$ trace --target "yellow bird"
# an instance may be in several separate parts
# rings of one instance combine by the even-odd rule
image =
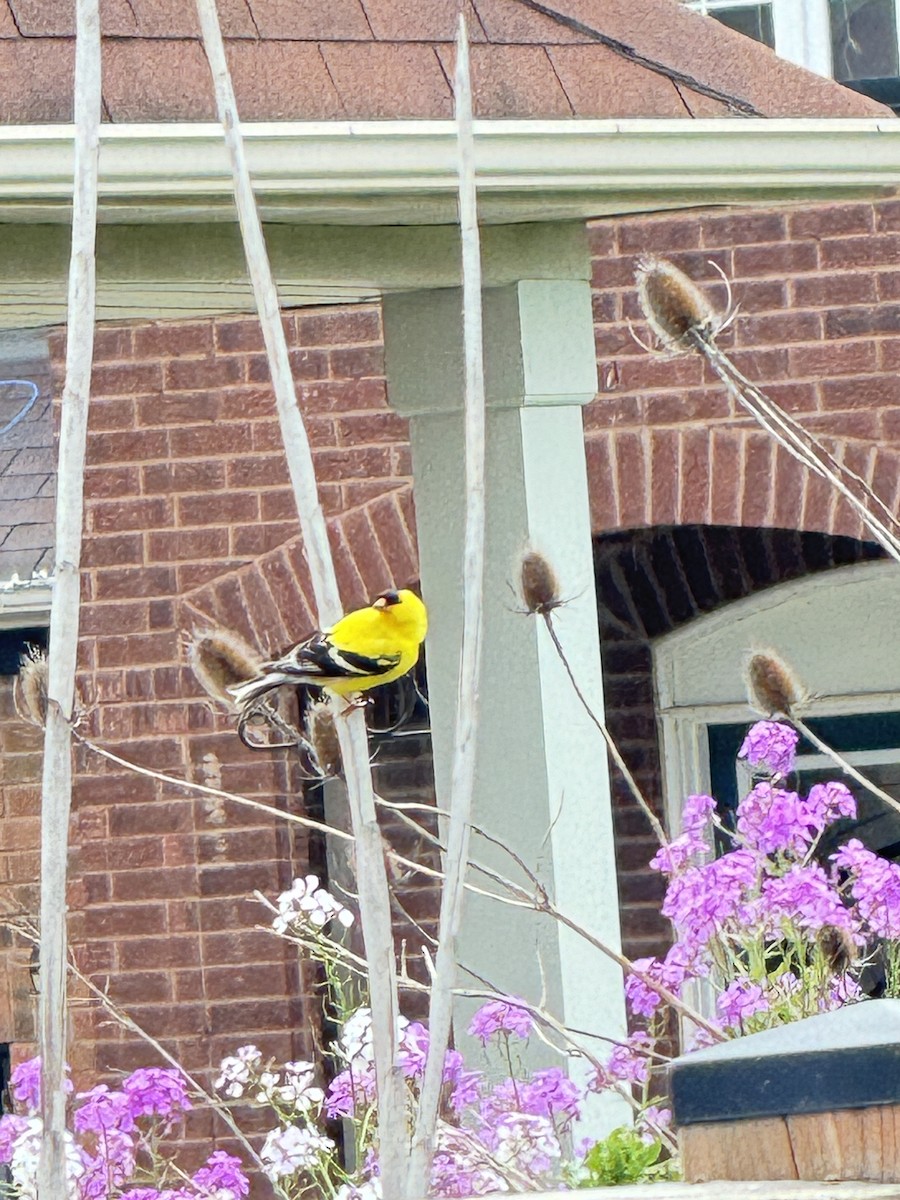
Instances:
[[[246,711],[260,696],[285,684],[318,686],[341,696],[362,692],[397,679],[415,667],[427,629],[427,611],[422,601],[411,590],[385,591],[370,606],[348,613],[329,629],[313,634],[280,659],[262,664],[260,672],[255,678],[229,689],[238,705]]]

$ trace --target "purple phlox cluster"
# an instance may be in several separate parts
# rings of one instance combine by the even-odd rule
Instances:
[[[639,974],[629,974],[625,982],[625,996],[631,1012],[636,1016],[652,1017],[663,1002],[658,992],[651,986],[651,982],[660,983],[678,996],[685,980],[707,973],[707,967],[698,959],[697,948],[678,941],[670,947],[664,959],[646,958],[635,960],[633,965]]]
[[[738,803],[737,831],[748,846],[764,855],[785,852],[803,856],[824,827],[818,807],[813,807],[796,793],[779,788],[768,782],[760,782]]]
[[[102,1084],[78,1095],[78,1099],[82,1102],[74,1114],[73,1125],[76,1132],[101,1135],[113,1130],[126,1134],[135,1129],[134,1116],[124,1091],[115,1091]]]
[[[134,1171],[136,1158],[134,1140],[129,1134],[107,1129],[96,1137],[98,1153],[92,1155],[83,1148],[81,1152],[85,1170],[79,1181],[80,1200],[106,1200],[111,1193],[125,1185]]]
[[[319,878],[314,873],[302,878],[295,879],[291,888],[279,896],[277,902],[277,913],[272,922],[273,930],[282,934],[288,931],[294,924],[321,929],[334,918],[347,929],[354,923],[354,914],[325,889],[321,887]]]
[[[510,1187],[498,1170],[486,1148],[471,1132],[440,1122],[436,1136],[436,1148],[432,1163],[431,1190],[433,1194],[443,1197],[470,1197],[508,1191]]]
[[[485,1139],[495,1161],[501,1168],[509,1167],[536,1180],[547,1174],[562,1153],[557,1133],[552,1121],[548,1117],[520,1112],[508,1112],[500,1115],[488,1132]]]
[[[675,925],[682,943],[690,951],[701,950],[731,920],[736,918],[744,925],[748,916],[747,904],[758,888],[760,868],[757,856],[747,849],[737,849],[703,866],[690,868],[670,880],[662,908],[663,915],[669,917]]]
[[[832,856],[833,864],[850,875],[850,890],[860,918],[875,935],[890,939],[900,938],[900,867],[867,849],[859,839],[851,839]]]
[[[274,1181],[315,1167],[321,1158],[335,1149],[333,1141],[312,1127],[291,1125],[273,1129],[267,1135],[260,1151],[260,1156],[266,1175]]]
[[[356,1108],[366,1106],[374,1100],[376,1094],[374,1069],[371,1065],[359,1064],[348,1068],[338,1074],[331,1082],[326,1090],[324,1104],[325,1111],[329,1118],[341,1116],[352,1116]]]
[[[243,1171],[241,1160],[225,1151],[216,1151],[207,1160],[206,1164],[193,1175],[192,1182],[200,1196],[208,1196],[215,1200],[240,1200],[249,1193],[249,1180]]]
[[[148,1116],[170,1119],[191,1110],[192,1104],[188,1096],[186,1081],[180,1071],[172,1068],[149,1067],[136,1069],[122,1082],[122,1090],[127,1098],[130,1111],[134,1117]]]
[[[847,786],[838,781],[832,780],[827,782],[813,785],[807,796],[807,804],[811,814],[816,820],[818,829],[823,829],[840,818],[848,818],[855,819],[857,815],[857,802]]]
[[[846,973],[833,976],[829,982],[826,997],[820,1001],[819,1008],[825,1010],[832,1010],[848,1004],[856,1003],[864,998],[862,990],[858,982]]]
[[[491,1000],[478,1009],[471,1020],[468,1030],[470,1036],[477,1037],[485,1044],[495,1034],[512,1034],[523,1039],[528,1037],[534,1028],[534,1019],[528,1009],[511,999],[507,1001]]]
[[[459,1051],[450,1049],[446,1052],[443,1074],[443,1082],[452,1088],[449,1099],[450,1107],[458,1113],[478,1100],[480,1095],[484,1077],[482,1072],[466,1069],[463,1057]]]
[[[535,1070],[521,1088],[521,1108],[526,1114],[553,1118],[558,1125],[565,1126],[580,1118],[582,1096],[579,1087],[570,1079],[562,1068],[553,1067]]]
[[[409,1022],[401,1031],[398,1041],[397,1062],[406,1078],[420,1078],[424,1073],[429,1045],[429,1030],[420,1022]]]
[[[262,1061],[262,1052],[255,1045],[246,1045],[237,1049],[234,1056],[228,1056],[221,1061],[219,1074],[214,1083],[214,1088],[222,1092],[231,1099],[241,1098],[252,1075],[256,1073]]]
[[[14,1144],[25,1132],[28,1128],[29,1117],[22,1115],[8,1113],[0,1117],[0,1163],[9,1163],[12,1156]]]
[[[672,1112],[668,1107],[660,1107],[656,1105],[649,1105],[640,1115],[637,1122],[637,1126],[641,1134],[642,1139],[649,1144],[658,1140],[662,1133],[668,1129],[671,1124]]]
[[[762,987],[751,980],[743,977],[732,981],[724,991],[718,996],[716,1004],[718,1013],[727,1027],[738,1029],[742,1027],[743,1022],[752,1016],[769,1008],[769,1001]]]
[[[842,901],[821,865],[812,863],[807,865],[795,864],[782,876],[769,877],[764,880],[761,897],[761,910],[766,921],[767,932],[775,936],[782,931],[784,921],[808,933],[816,934],[824,927],[832,927],[856,934],[859,929],[850,911]]]
[[[711,849],[706,837],[709,827],[711,816],[717,805],[711,797],[701,794],[693,794],[686,799],[682,812],[682,833],[659,850],[650,862],[650,867],[669,875],[676,873],[696,859],[709,854]]]
[[[794,768],[799,735],[792,727],[783,723],[763,720],[753,725],[748,732],[738,752],[738,757],[745,758],[752,766],[763,765],[774,775],[783,777],[791,773]]]
[[[41,1057],[37,1056],[19,1063],[13,1070],[10,1077],[10,1089],[14,1100],[31,1114],[39,1111],[41,1102],[40,1094]],[[73,1085],[67,1077],[65,1083],[65,1091],[70,1094],[73,1090]],[[66,1071],[70,1069],[67,1064]]]
[[[37,1195],[37,1183],[38,1167],[43,1137],[42,1118],[32,1115],[25,1118],[18,1134],[10,1146],[10,1156],[8,1160],[9,1172],[13,1185],[12,1194],[22,1200],[34,1200]],[[85,1165],[81,1148],[77,1146],[71,1133],[65,1130],[64,1141],[66,1196],[74,1199],[78,1194],[79,1183],[85,1172]]]
[[[639,1030],[632,1034],[623,1042],[614,1047],[605,1066],[597,1072],[591,1090],[600,1091],[620,1083],[642,1085],[649,1079],[651,1064],[648,1055],[653,1050],[654,1040],[648,1033]]]

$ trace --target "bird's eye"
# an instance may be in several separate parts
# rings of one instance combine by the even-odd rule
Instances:
[[[398,592],[394,590],[390,590],[381,594],[375,602],[375,606],[380,607],[386,607],[398,604],[400,603],[400,598]]]

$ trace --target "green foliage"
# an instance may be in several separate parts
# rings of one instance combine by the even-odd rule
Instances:
[[[604,1140],[596,1142],[585,1157],[583,1165],[584,1170],[578,1181],[579,1187],[597,1187],[644,1182],[649,1182],[677,1178],[674,1161],[670,1159],[659,1162],[663,1144],[658,1140],[647,1143],[636,1130],[627,1126],[615,1128]]]

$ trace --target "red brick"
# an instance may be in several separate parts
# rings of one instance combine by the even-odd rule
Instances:
[[[117,467],[107,466],[102,468],[88,468],[85,473],[85,497],[88,502],[115,497],[137,496],[140,492],[140,478],[139,469],[135,466],[125,466]]]
[[[826,375],[845,375],[872,372],[877,368],[877,356],[876,345],[871,341],[842,341],[811,346],[791,347],[789,354],[790,373],[794,377],[816,377]]]
[[[89,427],[92,433],[110,430],[132,429],[135,422],[135,405],[132,397],[120,396],[111,399],[101,396],[92,396],[89,409]]]
[[[167,361],[165,365],[165,388],[166,392],[181,391],[194,391],[212,388],[224,388],[242,381],[245,375],[241,359],[227,356],[196,359],[178,359]]]
[[[142,467],[142,490],[145,494],[198,492],[217,491],[225,487],[226,464],[218,461],[203,460],[194,462],[156,463]]]
[[[83,606],[80,621],[80,628],[82,636],[108,636],[116,634],[143,632],[148,629],[148,607],[146,602],[141,601],[133,603],[95,604]]]
[[[342,605],[345,611],[369,602],[373,598],[369,595],[357,568],[355,560],[342,535],[340,527],[332,521],[329,525],[330,540]]]
[[[295,536],[297,532],[298,523],[296,518],[285,522],[262,522],[247,526],[230,528],[230,551],[236,558],[257,557],[267,554]]]
[[[894,407],[900,405],[900,378],[895,376],[869,375],[854,378],[834,380],[823,380],[820,386],[822,407],[827,410],[851,409],[889,406]]]
[[[90,913],[90,929],[93,937],[125,937],[133,935],[145,935],[164,931],[166,927],[166,917],[165,906],[159,903],[149,904],[140,903],[127,905],[119,904],[93,908]]]
[[[646,447],[640,433],[620,432],[612,435],[613,458],[615,463],[617,492],[619,501],[620,519],[623,529],[647,524]]]
[[[793,413],[814,411],[818,406],[818,385],[810,382],[766,383],[765,394],[784,411]]]
[[[677,524],[679,517],[678,494],[679,489],[678,478],[679,468],[678,435],[675,431],[666,429],[653,429],[650,434],[650,504],[649,523],[654,525]]]
[[[255,642],[268,656],[277,653],[279,649],[288,643],[290,636],[283,617],[268,588],[264,575],[258,571],[251,571],[244,576],[242,583],[248,610],[248,617],[256,635]]]
[[[861,236],[822,241],[820,251],[822,268],[827,269],[867,266],[891,265],[897,261],[900,238],[892,234]]]
[[[110,995],[116,1003],[126,1006],[136,1003],[148,1004],[159,1003],[169,1003],[173,998],[171,979],[168,973],[161,971],[143,970],[125,973],[116,973],[110,988]]]
[[[357,446],[375,443],[395,443],[408,441],[409,433],[409,425],[408,420],[392,412],[387,411],[376,413],[364,413],[339,419],[336,423],[338,439],[341,445]]]
[[[620,426],[633,426],[641,424],[643,401],[642,397],[632,396],[603,395],[584,408],[584,428],[588,431],[608,429]]]
[[[618,229],[618,249],[620,254],[639,255],[654,252],[670,255],[676,250],[695,249],[699,247],[701,223],[692,215],[688,217],[668,215],[664,217],[648,218],[630,223],[623,222]]]
[[[809,306],[830,308],[836,305],[870,304],[876,301],[876,278],[870,274],[851,271],[846,273],[827,274],[819,273],[815,275],[794,279],[791,286],[795,304],[799,307]]]
[[[162,531],[149,534],[147,545],[147,562],[191,561],[229,557],[229,531],[223,528],[204,528],[195,530]]]
[[[316,312],[298,312],[296,316],[298,344],[302,346],[334,347],[339,345],[356,346],[364,342],[378,342],[382,336],[380,311],[378,307],[361,306],[356,308],[328,309]]]
[[[129,326],[106,326],[100,324],[96,327],[94,336],[93,357],[95,362],[118,361],[127,361],[132,358],[134,342],[133,329]]]
[[[869,204],[842,204],[831,202],[826,205],[809,208],[805,207],[790,214],[789,227],[792,236],[798,238],[828,238],[858,234],[872,233],[873,227],[873,207]]]
[[[774,275],[784,276],[797,272],[817,270],[818,262],[817,244],[810,242],[801,243],[787,242],[778,244],[736,248],[734,252],[734,269],[736,277]],[[830,265],[843,265],[838,262]]]
[[[149,567],[135,569],[131,568],[103,574],[98,576],[96,588],[96,598],[100,600],[129,598],[139,596],[154,596],[175,594],[175,575],[170,567]]]
[[[887,372],[896,372],[900,366],[900,338],[882,338],[877,341],[878,357],[878,369]]]
[[[89,507],[91,530],[102,533],[152,529],[171,525],[173,520],[172,507],[169,501],[161,498],[144,498],[125,502],[119,501],[107,504],[95,503]]]
[[[796,528],[798,515],[802,510],[805,480],[809,470],[796,460],[797,459],[781,446],[776,446],[774,453],[775,457],[772,472],[774,499],[773,524],[776,528]]]
[[[106,636],[98,643],[98,665],[102,668],[131,665],[164,663],[171,660],[176,643],[176,639],[170,631],[160,633],[134,634],[128,637]]]
[[[834,504],[837,493],[833,487],[827,480],[816,474],[808,471],[805,481],[804,496],[800,529],[831,532]]]
[[[305,384],[301,389],[300,404],[304,413],[312,413],[362,411],[368,409],[383,409],[387,406],[385,381],[381,379],[371,378],[351,380],[330,380]]]
[[[143,560],[143,538],[140,533],[132,534],[116,534],[105,536],[94,534],[84,540],[82,559],[82,566],[86,568],[105,567],[119,565],[140,564]]]
[[[743,280],[735,287],[734,298],[740,305],[740,309],[743,314],[779,310],[787,307],[787,281],[782,279],[770,280]]]
[[[877,231],[894,231],[900,229],[900,204],[893,200],[879,203],[875,207],[875,222]]]
[[[357,346],[331,351],[329,355],[332,376],[337,379],[345,378],[354,379],[366,377],[382,377],[384,373],[384,349],[379,343],[371,346]]]
[[[618,506],[612,472],[609,435],[590,437],[586,442],[586,452],[591,510],[592,532],[597,533],[618,528]]]
[[[169,437],[166,431],[160,430],[132,432],[133,431],[88,433],[88,446],[87,461],[92,464],[117,463],[167,458],[169,454]]]
[[[347,514],[342,521],[343,536],[361,577],[367,594],[372,597],[377,595],[394,584],[391,570],[387,563],[379,545],[375,532],[365,510],[357,510]]]
[[[196,875],[193,867],[177,867],[167,866],[165,870],[153,869],[138,870],[132,867],[126,871],[115,871],[112,876],[112,898],[118,902],[170,899],[193,894],[196,888]]]
[[[740,502],[741,468],[744,451],[744,443],[740,433],[729,429],[711,430],[710,468],[711,476],[711,523],[719,525],[737,525],[740,520]]]
[[[289,359],[294,380],[298,382],[302,380],[323,379],[328,378],[330,373],[329,355],[323,350],[295,348],[289,351]],[[248,383],[269,384],[271,380],[271,370],[267,355],[257,354],[246,358],[246,376]]]
[[[323,481],[343,481],[352,479],[369,480],[390,478],[393,474],[391,467],[391,454],[389,449],[372,447],[362,448],[351,447],[333,450],[320,450],[315,452],[314,457],[317,477]]]
[[[297,612],[305,618],[308,614],[307,604],[293,568],[284,550],[277,553],[268,555],[260,567],[274,602],[287,628],[291,630],[294,637],[299,637],[301,632],[297,622]]]
[[[647,426],[654,427],[694,421],[709,421],[727,418],[732,414],[733,405],[727,393],[718,387],[656,395],[650,394],[643,399],[644,419]]]
[[[191,323],[182,321],[169,321],[165,322],[141,324],[134,331],[134,354],[141,358],[160,358],[164,360],[181,355],[209,355],[213,349],[213,326],[211,321]]]
[[[385,496],[376,500],[370,505],[368,513],[379,544],[390,569],[393,581],[398,586],[405,586],[417,580],[419,571],[416,551],[394,496]]]
[[[178,497],[177,502],[178,525],[185,526],[197,525],[201,526],[228,525],[237,522],[253,522],[259,519],[259,500],[256,494],[249,492],[228,492],[223,494],[212,494]]]
[[[163,378],[162,367],[156,363],[142,363],[130,362],[112,365],[102,363],[95,365],[92,372],[91,387],[92,393],[101,396],[123,396],[128,397],[136,394],[161,391]]]
[[[710,500],[710,456],[709,433],[705,429],[684,430],[680,437],[680,463],[679,467],[680,489],[680,523],[685,524],[709,524]]]
[[[227,486],[236,489],[265,487],[270,488],[277,485],[286,485],[289,481],[286,459],[283,452],[278,454],[264,455],[255,454],[230,459],[227,464]]]
[[[749,212],[744,209],[719,215],[704,215],[699,218],[704,247],[719,247],[744,246],[754,243],[779,242],[784,238],[786,229],[784,212]]]
[[[212,422],[218,419],[220,414],[220,404],[217,395],[212,392],[203,391],[195,392],[191,391],[181,396],[168,395],[144,397],[137,401],[137,421],[139,425],[148,427],[180,425],[193,425],[205,421]]]
[[[786,342],[818,341],[822,335],[822,319],[820,314],[813,312],[787,311],[780,313],[762,316],[739,317],[736,323],[736,336],[742,346],[761,343],[779,344]]]

